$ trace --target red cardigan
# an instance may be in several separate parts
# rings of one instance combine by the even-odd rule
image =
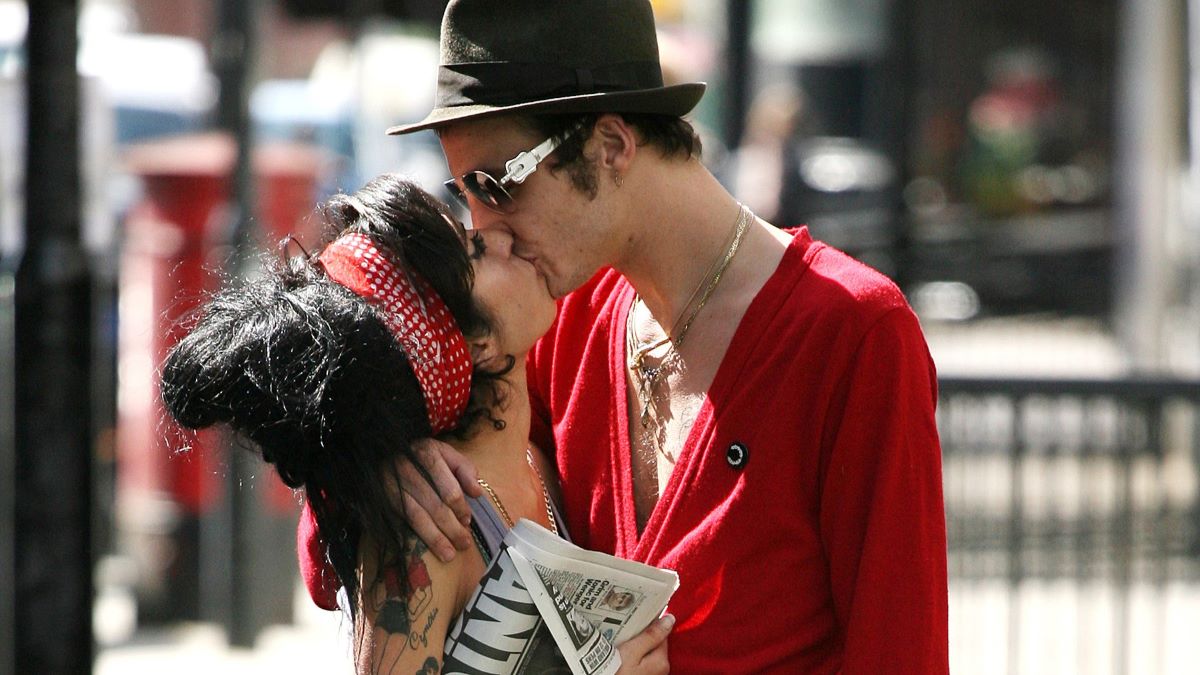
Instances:
[[[669,640],[672,672],[684,673],[947,673],[946,549],[940,453],[935,423],[936,383],[933,365],[916,319],[896,287],[883,276],[800,231],[737,329],[668,485],[639,537],[632,498],[623,330],[634,291],[619,273],[606,270],[563,300],[556,324],[530,355],[530,391],[535,413],[534,440],[555,451],[571,533],[579,545],[677,570],[682,583],[669,608],[679,621]]]

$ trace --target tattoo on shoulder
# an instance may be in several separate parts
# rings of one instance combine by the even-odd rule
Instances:
[[[440,671],[441,666],[438,660],[433,657],[428,657],[422,665],[421,670],[416,671],[416,675],[437,675]]]
[[[389,633],[389,653],[395,644],[400,654],[409,649],[427,648],[429,644],[429,635],[435,619],[438,615],[438,608],[433,606],[433,588],[428,569],[422,556],[428,549],[418,539],[401,560],[388,565],[383,571],[380,581],[384,584],[386,596],[377,608],[375,628]],[[424,663],[419,673],[438,673],[440,668],[437,659],[430,657]],[[405,593],[405,577],[407,581],[407,597]]]

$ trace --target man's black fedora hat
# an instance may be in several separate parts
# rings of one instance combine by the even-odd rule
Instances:
[[[434,108],[422,121],[390,128],[387,134],[403,134],[469,119],[514,112],[542,114],[600,112],[653,113],[680,116],[693,109],[705,90],[704,82],[664,86],[652,10],[649,0],[450,0],[442,20],[440,47],[441,54]]]

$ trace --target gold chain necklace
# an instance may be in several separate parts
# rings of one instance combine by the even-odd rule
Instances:
[[[542,492],[543,503],[551,529],[555,535],[559,535],[559,531],[546,486],[543,478],[532,457],[531,447],[527,446],[526,455],[527,462],[537,478]],[[487,481],[482,478],[477,478],[478,484],[487,492],[509,530],[514,526],[514,522],[503,504],[494,490]]]
[[[753,216],[749,208],[739,203],[739,212],[734,225],[732,239],[722,256],[718,257],[691,296],[669,334],[662,338],[641,346],[633,317],[637,302],[642,299],[636,295],[627,317],[626,335],[627,339],[628,366],[638,383],[636,395],[641,407],[639,420],[644,430],[649,426],[651,404],[656,387],[665,374],[667,365],[678,357],[678,352],[695,319],[712,295],[740,246]],[[648,354],[665,344],[669,346],[669,350],[657,367],[645,366],[645,359]],[[684,314],[703,288],[703,293],[695,307],[684,322]],[[675,458],[665,453],[659,444],[655,444],[656,450],[673,462]]]
[[[688,299],[676,320],[672,325],[670,334],[651,343],[637,347],[630,358],[630,364],[637,363],[638,368],[648,353],[672,340],[673,335],[679,336],[674,341],[676,346],[681,344],[692,323],[714,290],[722,275],[740,244],[741,237],[750,221],[746,216],[751,215],[748,208],[739,203],[739,212],[723,256],[716,258]],[[685,324],[683,317],[687,308],[691,306],[703,288],[705,293],[696,309],[689,315]],[[636,295],[631,309],[641,300],[640,295]],[[636,331],[633,331],[636,339]]]

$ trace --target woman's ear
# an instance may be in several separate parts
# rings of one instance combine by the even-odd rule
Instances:
[[[494,334],[490,334],[477,338],[468,339],[468,347],[470,351],[471,360],[475,367],[485,366],[491,361],[500,355],[500,349]]]
[[[624,173],[637,153],[637,136],[635,130],[618,114],[608,113],[600,116],[597,120],[593,134],[599,145],[599,168],[606,172]]]

